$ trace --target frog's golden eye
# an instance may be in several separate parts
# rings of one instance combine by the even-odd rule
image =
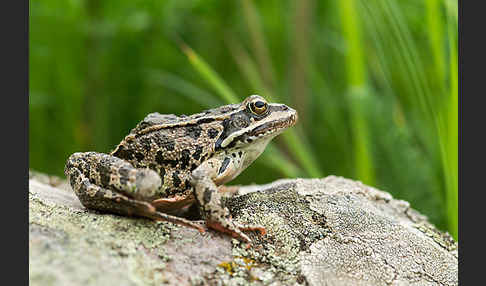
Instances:
[[[268,104],[265,102],[261,100],[254,100],[256,101],[252,101],[249,105],[251,112],[253,112],[255,114],[260,115],[264,114],[267,110],[268,108]]]

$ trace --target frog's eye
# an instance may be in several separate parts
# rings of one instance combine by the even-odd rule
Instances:
[[[256,100],[251,102],[250,101],[249,107],[252,113],[253,112],[255,114],[260,115],[264,114],[266,112],[268,108],[268,104],[266,102],[259,99]]]

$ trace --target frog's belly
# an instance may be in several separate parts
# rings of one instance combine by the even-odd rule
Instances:
[[[184,207],[192,205],[195,201],[195,196],[191,193],[187,194],[177,195],[173,197],[169,198],[162,198],[154,200],[151,203],[157,210],[166,213],[174,213],[184,208]]]

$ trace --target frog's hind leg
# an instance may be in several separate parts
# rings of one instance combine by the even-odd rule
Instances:
[[[67,175],[70,181],[72,188],[83,205],[87,208],[124,215],[141,215],[155,212],[155,208],[148,203],[130,198],[120,193],[99,186],[90,182],[90,181],[79,169],[71,169]]]
[[[109,155],[91,152],[85,153],[75,153],[69,158],[65,168],[65,172],[75,193],[86,208],[123,215],[132,216],[132,215],[145,217],[160,221],[166,221],[185,226],[194,228],[201,232],[206,231],[203,227],[197,223],[178,217],[159,212],[148,202],[136,199],[128,196],[114,187],[108,188],[92,183],[90,179],[90,173],[92,177],[97,172],[89,172],[91,164],[85,164],[86,157],[100,156],[104,157]],[[115,158],[119,160],[123,159]]]
[[[156,196],[156,193],[161,186],[161,177],[154,171],[147,168],[136,168],[126,160],[108,154],[93,152],[79,152],[71,155],[68,159],[65,168],[65,173],[68,178],[71,178],[71,185],[77,192],[73,179],[78,175],[86,178],[95,185],[127,195],[129,197],[149,202],[152,197]]]

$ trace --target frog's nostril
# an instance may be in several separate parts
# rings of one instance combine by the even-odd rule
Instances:
[[[285,111],[289,109],[288,106],[284,105],[283,106],[283,110]]]

